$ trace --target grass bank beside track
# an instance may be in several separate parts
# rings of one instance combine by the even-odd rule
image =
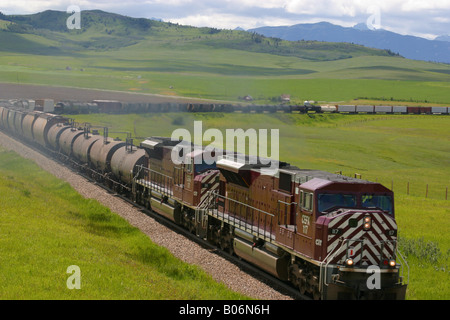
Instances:
[[[450,279],[450,238],[447,233],[450,228],[448,217],[450,213],[450,200],[445,200],[445,188],[450,186],[449,180],[450,174],[450,120],[449,116],[407,115],[368,115],[316,114],[303,115],[299,114],[233,114],[211,113],[185,114],[173,113],[172,114],[114,115],[93,114],[75,116],[76,121],[80,123],[86,122],[109,127],[111,131],[129,131],[136,137],[159,136],[170,136],[176,128],[187,128],[193,137],[193,121],[202,121],[203,131],[214,127],[223,131],[234,128],[250,129],[280,129],[280,159],[302,168],[318,169],[334,172],[342,171],[344,175],[354,176],[355,173],[361,174],[363,179],[380,182],[389,188],[394,187],[397,221],[399,226],[400,248],[406,254],[410,269],[410,283],[407,295],[407,299],[448,299],[450,295],[448,284]],[[429,190],[426,198],[426,184]]]
[[[156,245],[139,230],[114,213],[94,200],[83,198],[69,185],[41,169],[31,161],[20,158],[17,154],[0,149],[0,299],[5,300],[77,299],[75,300],[96,299],[151,299],[170,300],[247,299],[245,296],[232,292],[224,284],[219,284],[199,268],[176,259],[167,249]],[[81,273],[81,290],[71,290],[67,289],[67,281],[71,275],[67,273],[67,268],[73,265],[79,266]]]

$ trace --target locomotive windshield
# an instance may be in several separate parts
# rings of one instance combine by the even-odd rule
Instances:
[[[336,209],[341,208],[355,208],[360,207],[370,209],[379,209],[392,214],[393,210],[393,205],[392,196],[385,195],[367,194],[362,195],[361,198],[359,196],[352,194],[345,194],[334,193],[330,194],[318,194],[318,208],[319,212],[327,212],[334,208]],[[362,205],[358,205],[359,202]]]
[[[392,213],[392,196],[380,195],[367,194],[362,196],[362,206],[365,208],[375,208]]]
[[[343,208],[341,207],[350,208],[356,208],[357,202],[356,195],[350,194],[318,194],[318,211],[323,212],[333,208]]]
[[[213,164],[209,164],[204,161],[203,160],[201,164],[195,164],[195,173],[197,174],[202,173],[208,170],[214,169],[218,169],[217,168],[215,161]]]

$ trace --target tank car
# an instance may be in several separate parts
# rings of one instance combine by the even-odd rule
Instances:
[[[0,129],[5,130],[6,130],[6,125],[5,125],[3,117],[4,113],[10,112],[9,111],[8,105],[9,104],[1,102],[3,103],[0,103]],[[7,115],[6,118],[7,120]]]
[[[14,135],[22,136],[22,121],[25,115],[21,110],[11,108],[7,113],[7,126],[10,132]]]
[[[3,121],[2,117],[3,117],[4,106],[0,103],[0,129],[3,129]]]
[[[99,135],[96,131],[92,134],[86,127],[84,133],[78,136],[73,143],[73,156],[79,161],[83,164],[88,164],[92,158],[90,156],[92,147],[96,142],[103,139],[103,137]]]
[[[103,138],[95,141],[91,147],[90,154],[90,162],[91,166],[100,172],[107,173],[111,172],[111,161],[112,157],[117,150],[122,147],[126,146],[126,142],[118,140],[115,140],[111,138]]]
[[[55,151],[59,151],[60,149],[60,138],[62,133],[66,130],[72,129],[73,127],[71,124],[67,123],[68,124],[60,123],[56,123],[48,130],[47,137],[49,143],[49,147],[53,150]]]
[[[18,135],[18,136],[22,136],[23,135],[23,131],[22,124],[24,118],[26,114],[26,112],[21,111],[17,110],[14,119],[14,133]]]
[[[19,110],[13,109],[9,109],[9,110],[6,117],[7,126],[10,132],[14,134],[16,130],[15,129],[15,116],[18,111]]]
[[[2,128],[6,131],[9,131],[8,117],[10,110],[10,108],[6,107],[0,107],[2,108],[1,119]]]
[[[28,112],[24,117],[22,121],[23,138],[29,142],[34,142],[34,137],[33,130],[34,124],[35,122],[42,113],[43,112],[37,111],[31,111],[33,112]]]
[[[51,114],[45,113],[40,113],[36,118],[32,126],[32,130],[33,140],[42,147],[49,147],[48,134],[49,129],[56,123],[66,123],[67,119],[63,117]]]
[[[58,151],[65,155],[69,157],[71,157],[73,153],[73,145],[76,139],[80,136],[84,134],[84,130],[71,126],[70,127],[70,128],[60,133],[59,142],[59,149]]]
[[[133,182],[133,179],[137,174],[140,167],[145,165],[145,149],[138,149],[130,145],[127,146],[122,146],[115,152],[111,158],[111,170],[114,175],[115,179],[122,182],[125,186],[131,186]]]

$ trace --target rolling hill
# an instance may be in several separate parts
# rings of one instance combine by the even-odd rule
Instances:
[[[221,30],[213,28],[198,28],[148,19],[137,19],[96,10],[81,12],[81,30],[68,30],[66,20],[70,15],[65,12],[47,11],[30,15],[0,15],[0,82],[33,84],[114,90],[232,101],[239,101],[239,97],[252,95],[257,103],[269,103],[282,94],[290,94],[293,103],[309,99],[324,101],[345,101],[363,97],[405,101],[449,103],[450,66],[406,59],[388,50],[374,49],[355,44],[314,41],[289,41],[238,30]]]
[[[23,47],[23,41],[17,34],[27,34],[43,37],[58,45],[37,46],[35,48],[62,51],[69,55],[73,54],[73,51],[111,49],[119,49],[151,40],[170,41],[179,41],[183,36],[185,41],[217,48],[226,48],[252,52],[267,53],[284,56],[292,56],[312,60],[335,60],[364,55],[379,56],[390,56],[389,52],[385,50],[375,50],[356,45],[331,43],[323,43],[315,41],[297,43],[263,36],[240,31],[231,31],[212,28],[198,28],[163,22],[154,20],[133,18],[96,10],[82,12],[82,28],[78,30],[69,30],[66,25],[66,21],[69,15],[64,12],[50,10],[36,14],[26,15],[0,16],[3,21],[2,36],[6,37],[7,32],[16,34],[15,39],[10,36],[8,49],[12,46]]]

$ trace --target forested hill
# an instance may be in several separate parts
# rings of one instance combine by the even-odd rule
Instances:
[[[23,52],[30,49],[37,54],[57,54],[70,55],[83,50],[106,50],[117,49],[151,41],[158,44],[191,43],[218,49],[225,48],[284,56],[291,56],[314,61],[325,61],[345,59],[361,56],[385,56],[396,55],[389,51],[367,48],[363,46],[346,43],[339,43],[312,41],[288,41],[277,38],[268,37],[252,32],[232,30],[223,30],[212,28],[199,28],[142,18],[133,18],[97,10],[80,12],[81,22],[81,29],[68,29],[66,21],[71,15],[65,12],[48,10],[40,13],[29,15],[6,15],[0,14],[0,40],[7,45],[1,47],[0,51]],[[25,33],[37,37],[22,37]]]

